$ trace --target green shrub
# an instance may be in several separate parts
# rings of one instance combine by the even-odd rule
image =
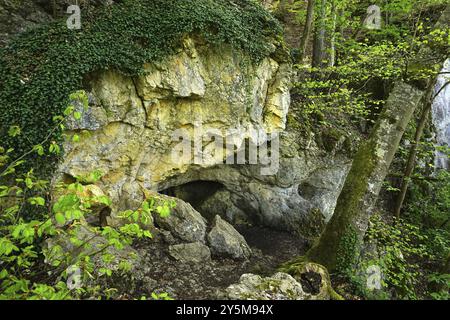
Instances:
[[[408,201],[404,215],[408,220],[416,224],[424,226],[427,229],[442,229],[450,232],[450,172],[446,171],[440,171],[435,178],[431,179],[424,178],[411,182],[409,189]]]
[[[441,229],[427,229],[405,220],[398,220],[391,224],[384,221],[378,214],[372,217],[365,241],[370,245],[374,245],[377,250],[366,250],[359,264],[357,271],[349,270],[346,275],[354,286],[357,294],[369,299],[388,299],[392,297],[400,299],[410,299],[429,298],[442,299],[448,295],[448,276],[445,272],[443,267],[450,252],[450,238],[448,233]],[[371,266],[379,267],[382,275],[381,290],[370,290],[367,286],[367,278],[366,269]]]
[[[378,252],[377,256],[373,257],[368,256],[368,261],[366,263],[379,266],[385,278],[384,281],[385,288],[395,288],[395,294],[398,298],[417,299],[416,286],[420,280],[420,266],[417,261],[429,258],[429,253],[425,244],[427,237],[421,231],[419,227],[408,223],[402,220],[398,220],[393,225],[383,222],[380,216],[376,215],[371,220],[370,227],[367,234],[367,239],[371,242],[376,243]]]
[[[126,257],[133,259],[132,250],[129,255],[125,249],[137,238],[151,238],[152,234],[145,228],[152,220],[150,216],[154,213],[166,217],[175,204],[158,199],[146,199],[137,211],[128,210],[118,215],[122,222],[120,227],[114,228],[107,226],[97,227],[87,223],[87,218],[97,213],[99,207],[110,207],[111,201],[107,196],[93,192],[94,185],[102,176],[97,172],[70,184],[62,184],[51,190],[48,181],[37,179],[32,168],[26,173],[18,173],[18,169],[27,163],[21,158],[12,161],[10,157],[13,150],[0,147],[0,181],[6,181],[0,184],[0,299],[59,299],[94,298],[111,298],[117,289],[109,286],[107,278],[128,273],[132,266]],[[48,153],[58,154],[59,150],[56,143],[50,143],[47,150],[43,146],[49,136],[29,151],[40,157]],[[69,116],[74,117],[74,109],[70,107],[65,110],[65,117],[55,119],[57,129]],[[73,275],[71,269],[78,270],[77,279],[80,285],[71,287]],[[18,130],[10,130],[10,135],[18,137]],[[120,258],[119,262],[113,269],[111,262]],[[57,196],[53,202],[49,194]],[[97,261],[102,261],[100,269]],[[113,254],[108,250],[114,248]],[[166,299],[167,295],[159,297]]]

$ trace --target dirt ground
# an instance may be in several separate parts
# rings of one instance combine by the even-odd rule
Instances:
[[[265,276],[272,275],[280,264],[296,256],[304,254],[307,248],[307,242],[303,239],[299,238],[288,233],[261,227],[235,227],[243,235],[253,251],[253,255],[249,261],[240,261],[213,256],[212,261],[199,264],[191,264],[176,262],[168,253],[168,245],[161,236],[149,241],[139,242],[135,246],[142,260],[140,271],[143,274],[136,283],[133,295],[149,295],[153,292],[159,293],[166,292],[173,298],[198,300],[203,299],[219,299],[222,291],[230,285],[238,282],[241,275],[245,273],[252,273]]]

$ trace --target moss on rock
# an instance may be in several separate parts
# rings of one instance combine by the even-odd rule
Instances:
[[[278,270],[285,273],[290,274],[295,279],[302,284],[303,290],[306,290],[306,285],[311,286],[311,281],[307,276],[312,274],[320,276],[320,285],[316,288],[317,292],[314,297],[319,300],[326,300],[330,299],[335,300],[344,300],[338,293],[336,293],[332,287],[330,277],[328,272],[326,268],[319,264],[314,263],[310,262],[308,258],[304,256],[301,256],[287,262],[280,266]]]

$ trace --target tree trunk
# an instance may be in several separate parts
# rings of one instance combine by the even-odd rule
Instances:
[[[52,0],[52,15],[55,20],[57,17],[57,7],[56,0]]]
[[[322,67],[324,58],[325,50],[325,46],[326,24],[326,10],[327,0],[320,0],[319,15],[317,19],[314,37],[313,56],[312,67]]]
[[[299,51],[298,63],[302,63],[305,57],[308,43],[309,43],[309,39],[311,34],[312,25],[314,20],[314,14],[315,0],[308,0],[307,11],[307,15],[303,33],[300,44]]]
[[[324,265],[331,271],[338,269],[341,270],[353,264],[367,228],[370,216],[373,211],[381,187],[398,147],[404,132],[413,115],[415,109],[421,100],[422,92],[414,87],[405,83],[399,83],[394,88],[379,119],[367,141],[363,142],[356,155],[353,164],[338,200],[332,219],[327,225],[319,241],[306,255],[313,261]]]
[[[376,202],[382,185],[406,128],[428,87],[430,79],[423,84],[416,81],[414,85],[403,82],[398,82],[391,93],[382,112],[367,141],[363,142],[356,155],[350,171],[338,200],[333,216],[318,241],[306,254],[310,260],[325,265],[330,271],[339,270],[345,270],[354,265],[359,254],[360,250],[370,217],[374,211]],[[413,62],[415,66],[432,70],[438,73],[443,63],[447,57],[447,53],[440,53],[428,47],[423,47]],[[447,6],[434,28],[446,28],[450,26],[450,6]]]
[[[411,146],[404,174],[402,180],[400,189],[400,193],[398,197],[394,213],[397,218],[400,218],[402,206],[407,193],[408,187],[416,162],[417,150],[423,134],[424,129],[430,113],[432,105],[432,98],[434,86],[436,82],[435,80],[431,81],[426,93],[423,103],[423,107],[417,127],[415,134],[414,140]]]
[[[337,15],[337,11],[336,4],[335,0],[333,0],[332,3],[331,16],[332,14],[332,24],[329,36],[330,38],[329,55],[328,62],[328,66],[332,67],[335,65],[336,55],[336,50],[335,46],[336,38]]]

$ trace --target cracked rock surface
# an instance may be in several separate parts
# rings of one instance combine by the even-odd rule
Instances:
[[[311,226],[321,226],[331,215],[351,162],[340,150],[346,137],[336,137],[332,152],[321,150],[313,137],[301,136],[289,123],[291,64],[268,57],[255,64],[246,54],[232,49],[226,44],[211,46],[200,39],[186,38],[178,53],[160,62],[145,64],[146,74],[135,78],[128,77],[111,70],[92,74],[87,80],[89,84],[89,110],[85,110],[80,106],[81,122],[70,121],[67,125],[68,139],[64,147],[65,153],[55,180],[74,177],[84,173],[99,170],[105,174],[98,184],[113,201],[108,223],[114,226],[120,211],[137,209],[144,198],[142,190],[162,191],[197,182],[216,182],[223,188],[212,194],[206,193],[195,209],[209,211],[212,217],[216,215],[225,216],[233,223],[248,219],[253,224],[268,226],[304,235],[303,230],[312,230]],[[269,169],[265,164],[224,164],[224,159],[234,158],[236,152],[249,148],[255,132],[261,133],[257,145],[269,144],[272,132],[280,137],[279,162],[274,161],[273,175],[262,175],[262,169]],[[197,133],[207,133],[200,145],[186,152],[179,138],[198,142]],[[79,143],[71,142],[70,135],[88,132]],[[215,212],[215,203],[220,203],[220,212]],[[188,201],[182,195],[174,194],[178,198]],[[199,149],[203,152],[199,162]],[[200,239],[189,239],[192,243]],[[229,143],[236,148],[228,148]]]

